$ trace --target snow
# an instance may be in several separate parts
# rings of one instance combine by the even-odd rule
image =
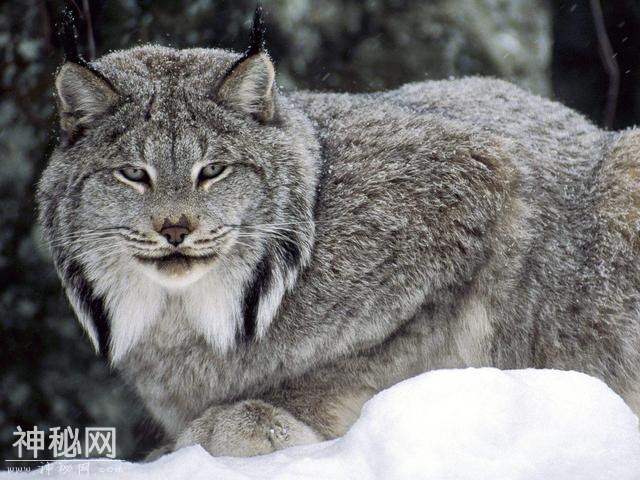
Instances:
[[[581,480],[640,480],[640,432],[637,418],[620,398],[601,381],[580,373],[549,370],[523,370],[505,371],[484,368],[476,369],[433,371],[405,381],[377,395],[365,405],[361,417],[343,438],[318,444],[293,448],[254,458],[213,458],[198,446],[185,448],[147,464],[99,461],[92,464],[92,478],[147,479],[223,479],[233,480],[280,479],[324,479],[331,480],[404,479]],[[51,478],[86,478],[76,473],[58,474],[54,467],[47,476]],[[17,477],[17,474],[0,474],[0,480]],[[119,469],[120,473],[98,473],[110,469]]]

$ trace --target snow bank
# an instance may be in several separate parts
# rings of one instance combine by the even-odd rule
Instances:
[[[255,458],[212,458],[199,446],[186,448],[148,464],[137,464],[101,461],[92,465],[92,478],[153,479],[243,479],[325,479],[329,480],[416,479],[603,480],[640,480],[640,433],[637,419],[623,401],[600,381],[580,373],[545,370],[502,371],[487,369],[445,370],[430,372],[403,382],[379,394],[366,404],[361,417],[343,438],[315,445],[294,448]],[[55,467],[47,477],[68,479],[86,477],[77,473],[56,474]],[[110,469],[120,473],[98,473]],[[0,479],[13,478],[10,474],[4,474]]]

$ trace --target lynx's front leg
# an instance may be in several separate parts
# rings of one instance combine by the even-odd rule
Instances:
[[[296,418],[287,411],[260,400],[246,400],[234,404],[213,406],[206,410],[202,416],[192,422],[178,437],[175,444],[175,449],[195,444],[199,444],[215,456],[251,456],[269,453],[281,449],[292,446],[314,443],[324,440],[316,431]]]

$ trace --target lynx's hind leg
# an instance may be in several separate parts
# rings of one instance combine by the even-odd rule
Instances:
[[[592,295],[592,301],[595,312],[603,312],[593,318],[605,318],[607,321],[594,322],[594,349],[600,352],[599,374],[615,391],[619,392],[636,415],[640,415],[640,300],[640,129],[636,128],[612,134],[612,142],[594,177],[594,223],[589,251],[593,259],[597,259],[597,267],[593,273],[593,285],[610,284],[616,289],[594,289],[596,294]]]
[[[638,387],[628,390],[622,393],[622,397],[634,413],[640,418],[640,384]]]
[[[599,170],[596,177],[595,194],[595,209],[598,225],[602,228],[601,234],[609,236],[609,240],[622,240],[613,245],[629,247],[640,255],[640,129],[633,129],[618,133]],[[609,246],[611,241],[604,244]]]

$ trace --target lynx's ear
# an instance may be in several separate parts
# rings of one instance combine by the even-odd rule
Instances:
[[[275,109],[275,70],[272,62],[264,47],[264,33],[265,29],[262,17],[262,9],[259,5],[255,11],[251,33],[249,48],[241,59],[232,66],[223,79],[217,91],[217,98],[225,105],[234,110],[254,117],[265,124],[273,118]]]
[[[255,117],[262,122],[267,122],[272,119],[274,112],[274,88],[275,70],[267,54],[261,52],[255,55],[242,59],[227,75],[218,91],[218,99],[227,106],[232,109]]]
[[[104,113],[115,104],[118,96],[114,88],[102,76],[88,68],[72,62],[67,62],[60,68],[55,81],[60,116],[61,128],[68,133],[73,133],[80,124],[90,122]]]

